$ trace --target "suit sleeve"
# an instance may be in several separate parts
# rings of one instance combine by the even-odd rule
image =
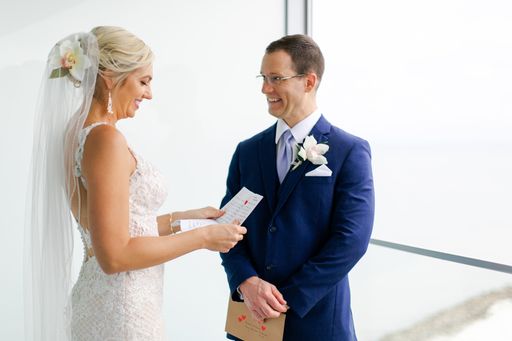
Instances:
[[[330,232],[327,240],[318,253],[307,261],[300,269],[281,285],[279,289],[290,306],[300,317],[304,317],[316,304],[320,300],[341,281],[364,254],[367,249],[373,224],[374,212],[374,194],[370,148],[366,140],[355,144],[349,152],[343,164],[335,184],[334,202],[330,220]]]
[[[248,257],[245,239],[241,241],[227,253],[221,253],[222,264],[225,270],[230,288],[231,293],[234,299],[237,299],[236,291],[240,284],[248,278],[254,276],[258,276],[257,273]],[[240,166],[239,162],[240,152],[240,144],[236,150],[231,161],[227,179],[227,186],[226,193],[222,201],[221,207],[223,206],[236,195],[241,188],[240,181]]]

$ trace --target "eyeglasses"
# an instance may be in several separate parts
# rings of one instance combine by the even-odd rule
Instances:
[[[306,75],[304,74],[299,74],[291,76],[269,76],[262,74],[256,76],[256,78],[260,78],[264,81],[262,82],[273,86],[278,85],[280,85],[283,81],[298,77],[302,77]]]

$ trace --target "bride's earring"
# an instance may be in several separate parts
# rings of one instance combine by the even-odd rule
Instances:
[[[112,101],[111,93],[109,90],[108,99],[107,110],[108,114],[112,115],[113,114]]]

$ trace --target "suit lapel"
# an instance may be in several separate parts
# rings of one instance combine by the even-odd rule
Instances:
[[[275,198],[278,179],[276,165],[276,150],[275,137],[276,125],[274,125],[272,129],[268,129],[259,142],[259,148],[258,153],[260,168],[260,173],[262,175],[265,191],[265,196],[268,202],[270,209],[273,210],[275,206]]]
[[[308,161],[304,161],[298,168],[289,171],[278,190],[277,202],[277,206],[273,214],[276,215],[282,207],[296,186],[303,177],[306,172],[319,166],[315,165]],[[314,136],[318,143],[320,143],[328,141],[328,137],[331,125],[322,115],[309,134]],[[277,171],[273,171],[276,175],[277,178]],[[274,160],[274,169],[276,169]]]

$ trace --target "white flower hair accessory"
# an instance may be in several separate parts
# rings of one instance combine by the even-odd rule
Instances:
[[[82,81],[85,73],[85,70],[91,66],[89,58],[85,55],[79,39],[76,36],[74,41],[68,40],[63,41],[54,48],[50,63],[54,68],[51,73],[49,79],[68,76],[76,87],[80,87]]]
[[[311,135],[306,137],[302,143],[296,145],[297,149],[297,156],[292,165],[292,170],[294,170],[300,166],[303,162],[307,160],[316,165],[321,165],[329,163],[324,155],[329,149],[328,145],[324,143],[317,143],[316,139]]]

